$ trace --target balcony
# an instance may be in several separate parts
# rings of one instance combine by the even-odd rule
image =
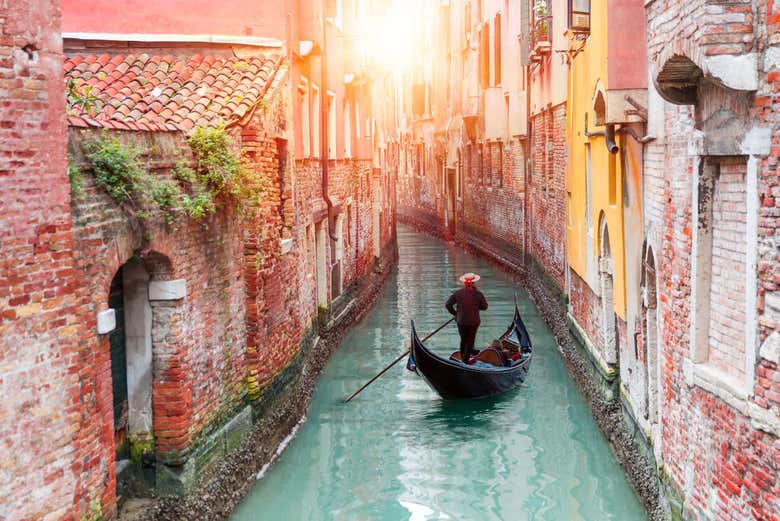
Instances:
[[[530,58],[532,62],[539,62],[545,57],[551,55],[552,45],[550,36],[552,28],[553,17],[547,13],[546,9],[540,9],[539,6],[544,4],[537,4],[534,14],[533,21],[533,29],[531,32],[531,49]]]

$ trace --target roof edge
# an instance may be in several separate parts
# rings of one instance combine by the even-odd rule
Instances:
[[[247,45],[261,47],[282,48],[284,44],[281,40],[274,38],[247,36],[221,35],[211,34],[170,34],[138,33],[102,33],[80,32],[62,32],[62,39],[69,39],[95,41],[113,41],[146,42],[207,43]]]

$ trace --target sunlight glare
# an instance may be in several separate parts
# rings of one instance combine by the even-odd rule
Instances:
[[[399,72],[405,69],[410,65],[416,41],[414,21],[417,4],[416,0],[393,0],[384,13],[374,17],[368,25],[365,36],[369,58],[377,64],[387,69]]]

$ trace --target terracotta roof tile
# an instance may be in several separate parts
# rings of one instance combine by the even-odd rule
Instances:
[[[89,113],[70,113],[68,120],[71,126],[100,126],[119,129],[189,131],[196,125],[207,126],[235,123],[248,113],[260,102],[281,62],[280,56],[274,55],[245,58],[198,54],[188,58],[141,55],[103,55],[72,56],[64,63],[65,81],[73,80],[78,89],[92,85],[92,93],[96,98],[95,107],[91,107]]]

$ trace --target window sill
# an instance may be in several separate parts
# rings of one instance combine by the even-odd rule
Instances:
[[[748,389],[736,379],[726,374],[721,370],[707,363],[695,363],[685,359],[683,366],[683,371],[686,383],[690,387],[697,386],[719,398],[745,416],[750,418],[752,427],[780,437],[780,409],[776,408],[764,409],[751,400],[752,392],[752,386]]]
[[[750,393],[738,380],[712,365],[708,363],[695,363],[689,360],[685,360],[683,366],[683,371],[687,385],[690,387],[697,386],[714,395],[744,414],[747,414],[747,399]]]

